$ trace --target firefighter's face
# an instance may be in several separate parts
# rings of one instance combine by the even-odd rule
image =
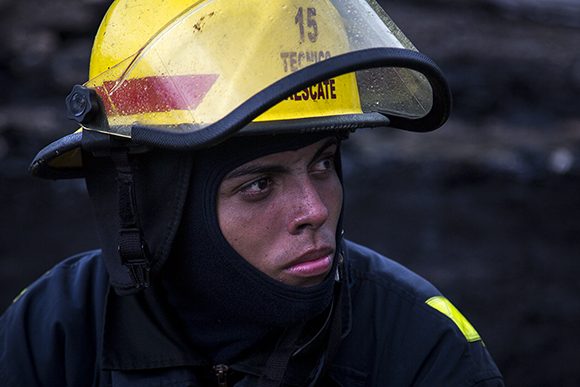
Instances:
[[[301,286],[311,286],[320,283],[331,269],[336,249],[336,231],[342,205],[342,187],[335,168],[337,141],[333,138],[328,138],[294,151],[287,151],[264,156],[243,164],[226,175],[219,187],[217,205],[219,225],[226,240],[247,261],[262,272],[288,285]]]

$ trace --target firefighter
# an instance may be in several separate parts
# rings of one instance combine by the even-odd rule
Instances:
[[[358,386],[503,386],[502,378],[476,330],[442,294],[424,279],[391,260],[346,239],[343,230],[343,192],[340,147],[352,132],[369,128],[396,128],[415,131],[435,130],[447,120],[451,98],[445,78],[435,64],[414,47],[374,0],[249,0],[243,1],[115,0],[102,21],[91,54],[89,81],[73,88],[66,101],[69,117],[79,123],[80,129],[41,150],[31,165],[33,175],[48,178],[84,178],[95,209],[101,248],[66,259],[26,289],[0,319],[0,380],[3,386]]]

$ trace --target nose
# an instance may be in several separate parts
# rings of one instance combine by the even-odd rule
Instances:
[[[305,178],[297,186],[290,199],[292,204],[290,218],[288,224],[288,232],[293,235],[299,234],[306,229],[316,230],[326,222],[329,216],[329,209],[323,198],[323,192],[316,185],[311,182],[309,178]]]

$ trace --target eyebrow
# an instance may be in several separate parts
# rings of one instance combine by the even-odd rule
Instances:
[[[279,174],[288,172],[288,168],[281,165],[277,165],[253,165],[243,166],[236,169],[228,174],[224,179],[225,180],[236,178],[248,175],[259,174]],[[324,142],[319,148],[314,155],[309,163],[310,164],[320,157],[320,155],[333,145],[338,145],[338,140],[334,137]]]
[[[250,165],[246,167],[241,167],[233,171],[224,178],[224,180],[231,179],[248,175],[270,173],[274,174],[277,173],[282,173],[287,172],[287,168],[277,165]]]
[[[332,137],[325,141],[317,151],[312,158],[309,164],[313,163],[315,161],[330,147],[334,145],[338,146],[338,140],[336,137]]]

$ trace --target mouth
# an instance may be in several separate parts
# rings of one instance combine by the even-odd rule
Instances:
[[[332,266],[334,255],[333,249],[329,248],[318,249],[309,251],[290,263],[285,270],[295,276],[304,277],[315,277],[327,274]]]

